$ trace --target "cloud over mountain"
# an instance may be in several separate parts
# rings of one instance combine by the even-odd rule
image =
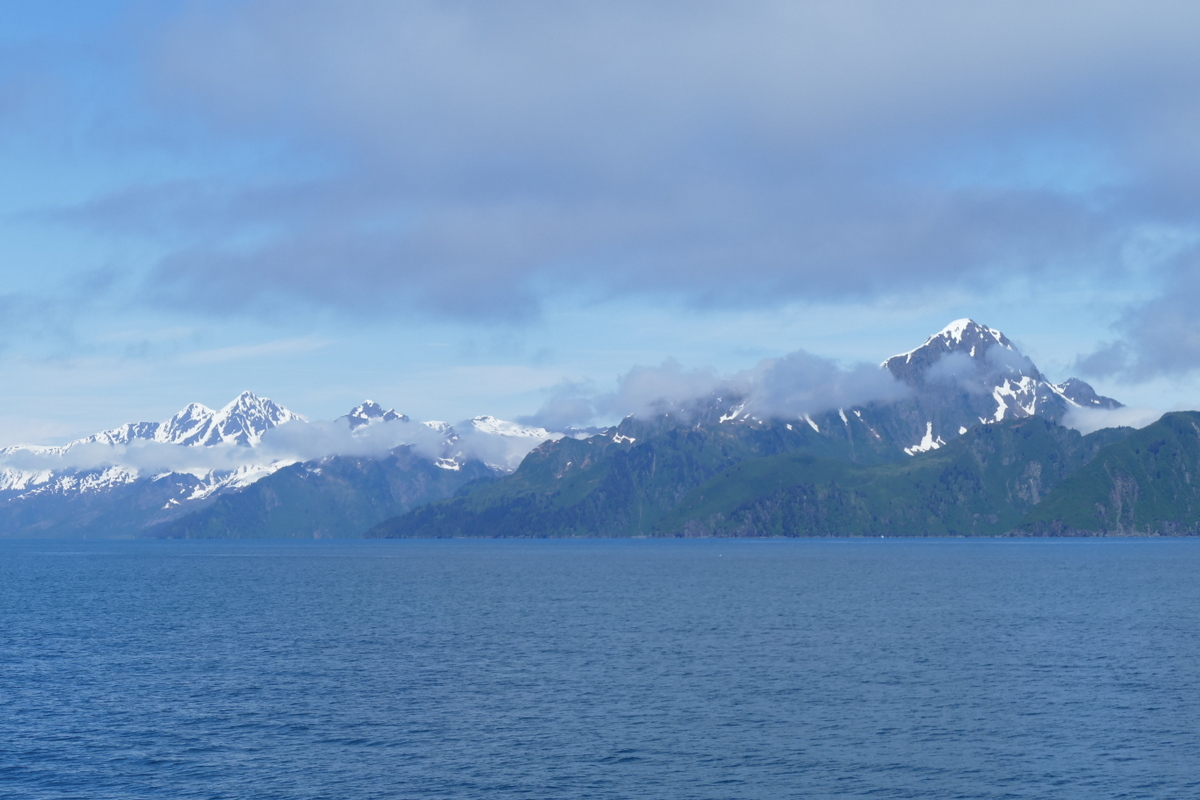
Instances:
[[[539,411],[527,419],[529,423],[559,428],[628,415],[651,416],[665,413],[690,414],[697,402],[718,395],[741,398],[746,404],[746,412],[768,417],[797,417],[832,409],[898,400],[908,394],[908,388],[887,371],[871,364],[841,365],[835,361],[799,350],[778,358],[762,360],[752,368],[723,376],[711,369],[687,369],[671,359],[656,367],[637,366],[619,378],[616,392],[595,392],[584,386],[567,384],[554,392]]]
[[[428,460],[477,460],[500,469],[512,469],[534,446],[555,435],[487,417],[478,417],[452,426],[441,423],[416,423],[391,411],[365,423],[347,416],[333,421],[308,421],[264,399],[245,393],[219,413],[193,403],[164,423],[133,423],[58,447],[11,447],[0,451],[0,468],[28,473],[99,470],[116,467],[151,476],[167,472],[192,474],[225,473],[335,457],[381,458],[396,447],[408,446]],[[272,420],[246,419],[236,414],[231,425],[225,413],[241,401],[252,413],[265,405],[278,411]],[[214,415],[226,430],[208,422]]]

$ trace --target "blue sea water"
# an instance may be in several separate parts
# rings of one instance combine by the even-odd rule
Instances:
[[[1200,540],[889,540],[760,541],[0,542],[0,798],[255,798],[1008,798],[1200,798]]]

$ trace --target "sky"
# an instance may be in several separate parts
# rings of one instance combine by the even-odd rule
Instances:
[[[1002,330],[1054,381],[1075,375],[1134,407],[1200,408],[1200,49],[1193,43],[1200,7],[1184,2],[739,2],[425,2],[302,0],[8,0],[0,13],[0,444],[55,443],[133,420],[162,420],[192,400],[216,407],[249,389],[312,419],[332,419],[368,397],[418,419],[457,420],[480,414],[537,421],[563,395],[614,396],[646,367],[681,376],[742,374],[768,359],[816,357],[854,376],[964,316]],[[584,424],[621,409],[592,407],[573,421]]]

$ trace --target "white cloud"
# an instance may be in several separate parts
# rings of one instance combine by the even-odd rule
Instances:
[[[722,376],[711,368],[687,369],[672,359],[657,367],[637,366],[619,378],[616,392],[600,393],[585,385],[563,385],[529,421],[549,426],[584,425],[597,419],[606,420],[626,415],[645,416],[666,413],[689,414],[696,402],[715,395],[745,400],[746,412],[768,417],[797,417],[836,408],[896,401],[910,391],[887,371],[870,364],[843,365],[800,350],[778,358],[765,359],[752,368]]]
[[[1115,409],[1071,408],[1063,419],[1063,425],[1074,429],[1085,435],[1105,428],[1122,427],[1143,428],[1161,419],[1164,412],[1160,410],[1144,408],[1123,407]]]
[[[0,467],[28,472],[101,469],[111,466],[131,468],[149,476],[166,471],[197,474],[211,471],[226,472],[249,466],[280,462],[302,462],[333,456],[380,458],[395,448],[407,445],[429,459],[459,456],[510,469],[544,439],[537,436],[509,435],[490,435],[474,430],[467,422],[457,427],[462,432],[451,443],[443,433],[420,423],[397,421],[364,426],[352,431],[343,421],[294,421],[266,431],[257,447],[230,445],[199,447],[147,441],[114,446],[92,443],[77,444],[64,448],[16,448],[0,456]]]

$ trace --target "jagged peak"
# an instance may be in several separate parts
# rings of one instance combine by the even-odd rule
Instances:
[[[242,391],[232,400],[220,409],[217,413],[226,415],[235,411],[250,409],[277,409],[291,413],[268,398],[261,397],[250,391]]]
[[[199,420],[209,420],[218,413],[213,409],[201,403],[192,402],[185,406],[169,418],[163,421],[161,425],[168,428]]]
[[[342,418],[348,421],[352,429],[380,422],[390,422],[394,421],[409,422],[409,416],[397,412],[393,409],[384,409],[378,402],[368,399],[351,410]]]
[[[201,403],[195,402],[191,402],[186,405],[178,412],[173,417],[179,417],[191,414],[203,414],[210,415],[216,413],[215,410]]]
[[[900,363],[909,364],[919,353],[932,351],[943,352],[959,351],[965,352],[973,358],[980,357],[993,346],[997,345],[1013,352],[1019,353],[1011,341],[999,330],[980,324],[969,318],[963,318],[952,321],[936,333],[927,338],[923,344],[909,351],[895,355],[883,362],[881,366],[891,369]]]
[[[348,412],[347,416],[355,416],[371,418],[380,417],[388,413],[380,404],[370,399],[366,399]]]
[[[976,322],[969,318],[963,318],[952,321],[926,342],[939,338],[945,338],[960,344],[970,334],[974,333],[986,337],[990,337],[1000,344],[1007,346],[1007,339],[1002,332]]]

